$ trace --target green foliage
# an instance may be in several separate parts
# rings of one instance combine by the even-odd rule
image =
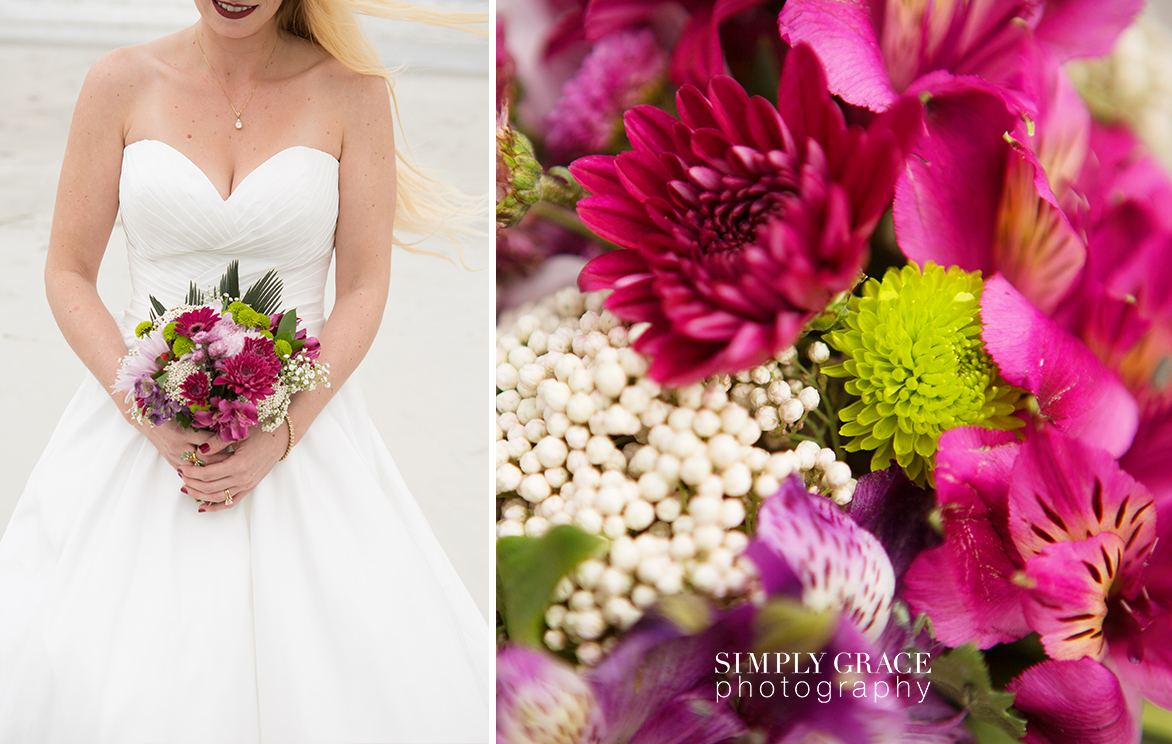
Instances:
[[[994,744],[1001,741],[1016,741],[1025,735],[1025,721],[1011,708],[1015,694],[993,688],[983,654],[971,644],[947,651],[934,659],[928,677],[934,691],[960,708],[968,710],[968,725],[982,744]]]
[[[799,600],[786,597],[771,599],[757,614],[755,621],[756,641],[754,651],[758,653],[779,653],[800,654],[814,653],[824,649],[837,630],[839,617],[834,611],[816,611],[806,608]]]
[[[545,612],[549,605],[558,582],[584,560],[600,555],[606,550],[606,541],[570,525],[562,525],[554,528],[541,538],[512,536],[499,539],[497,544],[498,610],[502,615],[508,636],[514,642],[537,646],[541,644]]]

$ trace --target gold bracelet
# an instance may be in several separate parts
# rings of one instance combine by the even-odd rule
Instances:
[[[288,438],[287,447],[283,455],[279,458],[278,462],[283,461],[288,457],[293,447],[295,434],[293,425],[288,414],[285,414],[285,422],[288,428]]]

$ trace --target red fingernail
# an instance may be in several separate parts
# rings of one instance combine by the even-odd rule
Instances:
[[[197,510],[199,514],[200,513],[204,513],[206,510],[205,508],[201,507]]]
[[[202,445],[200,445],[199,450],[202,452],[206,452],[210,450],[210,445],[206,443]]]
[[[185,486],[180,489],[182,493],[187,494],[188,492],[187,488]]]

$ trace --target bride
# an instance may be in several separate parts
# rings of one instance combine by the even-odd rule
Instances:
[[[428,183],[396,156],[386,75],[354,21],[351,8],[448,26],[473,19],[366,0],[276,0],[247,5],[195,0],[202,19],[191,28],[151,43],[114,51],[94,64],[79,96],[62,169],[45,273],[50,306],[66,339],[90,371],[35,468],[0,545],[0,742],[469,742],[487,739],[487,627],[433,537],[390,460],[349,377],[375,337],[387,293],[392,229],[424,230],[429,221]],[[274,267],[285,283],[281,306],[298,310],[331,366],[331,387],[296,394],[285,423],[270,433],[257,429],[232,448],[202,432],[134,423],[111,385],[137,322],[149,316],[151,294],[170,306],[180,303],[189,283],[212,285],[232,260],[239,260],[242,287]],[[115,321],[98,298],[95,277],[118,212],[127,234],[132,293],[125,316]],[[325,281],[334,257],[337,296],[328,320],[324,316]]]

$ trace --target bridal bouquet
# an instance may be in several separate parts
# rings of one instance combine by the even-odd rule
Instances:
[[[238,264],[232,261],[217,291],[202,292],[193,285],[184,304],[168,309],[152,296],[153,316],[135,328],[136,346],[123,360],[113,388],[126,391],[131,413],[140,421],[158,425],[172,420],[184,427],[215,431],[224,441],[237,441],[246,437],[253,426],[271,432],[284,420],[292,394],[328,383],[328,364],[318,361],[319,344],[300,324],[295,311],[277,312],[282,284],[272,270],[241,295],[239,291]]]
[[[1165,97],[1146,90],[1172,79],[1163,30],[1142,18],[1105,59],[1141,4],[1130,0],[999,0],[951,3],[820,0],[726,2],[536,1],[498,25],[498,293],[496,478],[498,602],[497,721],[499,742],[1006,742],[1139,742],[1143,731],[1166,731],[1172,693],[1172,242],[1170,152],[1159,150],[1172,126]],[[1136,74],[1136,39],[1148,49]]]

